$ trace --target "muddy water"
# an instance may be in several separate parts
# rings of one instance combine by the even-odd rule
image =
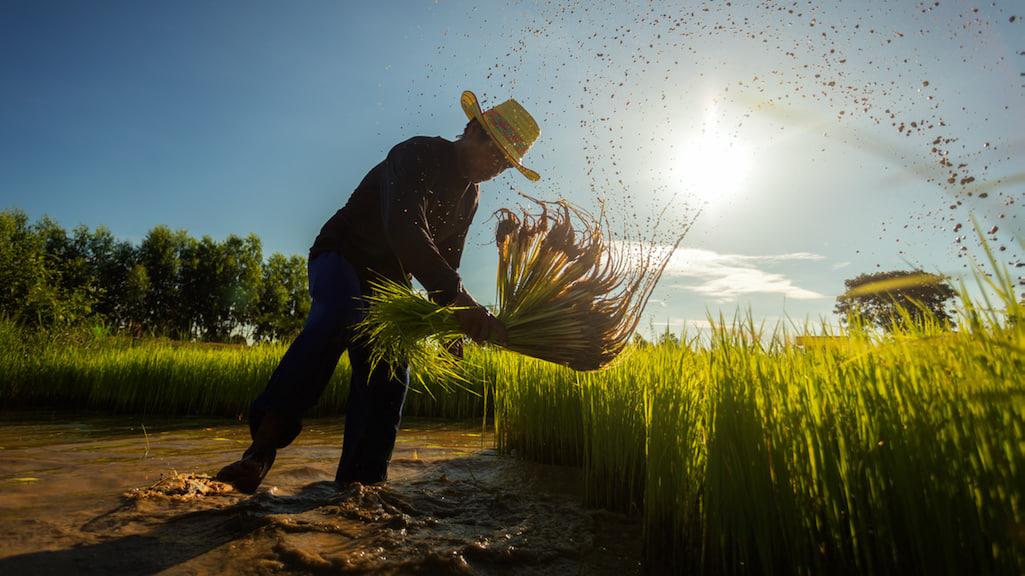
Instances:
[[[253,497],[242,495],[208,477],[222,465],[234,459],[247,444],[248,432],[242,424],[190,419],[79,417],[60,414],[0,415],[0,574],[305,573],[443,574],[639,574],[640,529],[635,521],[580,506],[579,471],[569,468],[533,465],[497,455],[479,426],[407,422],[398,440],[388,483],[337,489],[332,481],[343,431],[339,420],[310,421],[297,442],[282,452],[264,485]]]

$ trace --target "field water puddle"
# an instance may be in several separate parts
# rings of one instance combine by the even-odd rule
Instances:
[[[580,506],[578,469],[535,465],[496,455],[479,426],[421,421],[404,423],[387,483],[338,489],[331,483],[339,455],[342,431],[341,419],[311,420],[297,442],[279,454],[277,462],[261,489],[250,498],[208,478],[222,465],[234,459],[247,444],[248,430],[241,424],[192,419],[81,417],[59,413],[0,416],[0,574],[302,573],[451,574],[639,574],[640,525],[621,516]]]

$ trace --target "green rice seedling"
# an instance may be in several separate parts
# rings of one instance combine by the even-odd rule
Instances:
[[[405,285],[385,279],[371,281],[372,294],[366,297],[368,305],[366,315],[357,325],[357,337],[372,345],[370,360],[372,369],[384,360],[394,367],[404,363],[408,364],[424,391],[430,393],[424,377],[429,374],[433,380],[445,384],[463,381],[457,359],[446,352],[448,346],[463,339],[454,312],[460,308],[454,305],[444,306],[437,304],[422,294]]]
[[[646,303],[671,256],[686,233],[685,229],[668,250],[649,250],[639,255],[631,253],[629,245],[612,243],[608,224],[602,215],[595,217],[562,200],[555,202],[534,201],[540,210],[536,213],[503,209],[497,212],[496,244],[498,248],[497,317],[507,329],[507,341],[501,345],[513,351],[579,370],[595,370],[605,367],[626,347]],[[373,362],[400,358],[450,379],[457,375],[451,358],[436,353],[461,335],[453,306],[442,306],[406,286],[386,280],[375,283],[367,316],[356,330],[374,349]]]

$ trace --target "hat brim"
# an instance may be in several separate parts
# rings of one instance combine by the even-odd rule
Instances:
[[[524,166],[511,152],[505,145],[501,139],[495,136],[496,132],[495,130],[486,119],[475,95],[470,91],[463,91],[461,98],[461,105],[468,119],[476,119],[502,152],[510,163],[515,167],[527,178],[532,181],[537,181],[541,178],[538,173]]]

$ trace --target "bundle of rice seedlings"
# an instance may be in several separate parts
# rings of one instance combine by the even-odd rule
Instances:
[[[668,248],[645,244],[613,241],[604,211],[596,217],[564,200],[550,202],[529,198],[536,207],[535,211],[502,209],[497,212],[496,242],[498,250],[497,316],[509,333],[504,348],[581,371],[605,368],[625,348],[663,271],[688,230],[689,224]],[[373,361],[403,359],[438,376],[455,376],[454,362],[438,352],[462,336],[454,314],[457,306],[441,306],[407,286],[387,281],[374,282],[375,294],[369,298],[369,312],[356,331],[374,347]]]
[[[366,316],[355,326],[356,337],[371,345],[370,362],[372,371],[380,362],[387,362],[393,371],[404,362],[409,365],[411,374],[429,393],[430,387],[423,377],[428,376],[441,382],[460,382],[464,380],[458,368],[458,360],[447,351],[449,346],[462,339],[462,334],[454,313],[460,308],[454,305],[442,306],[408,286],[386,279],[370,280],[372,294],[366,297],[368,305]]]

